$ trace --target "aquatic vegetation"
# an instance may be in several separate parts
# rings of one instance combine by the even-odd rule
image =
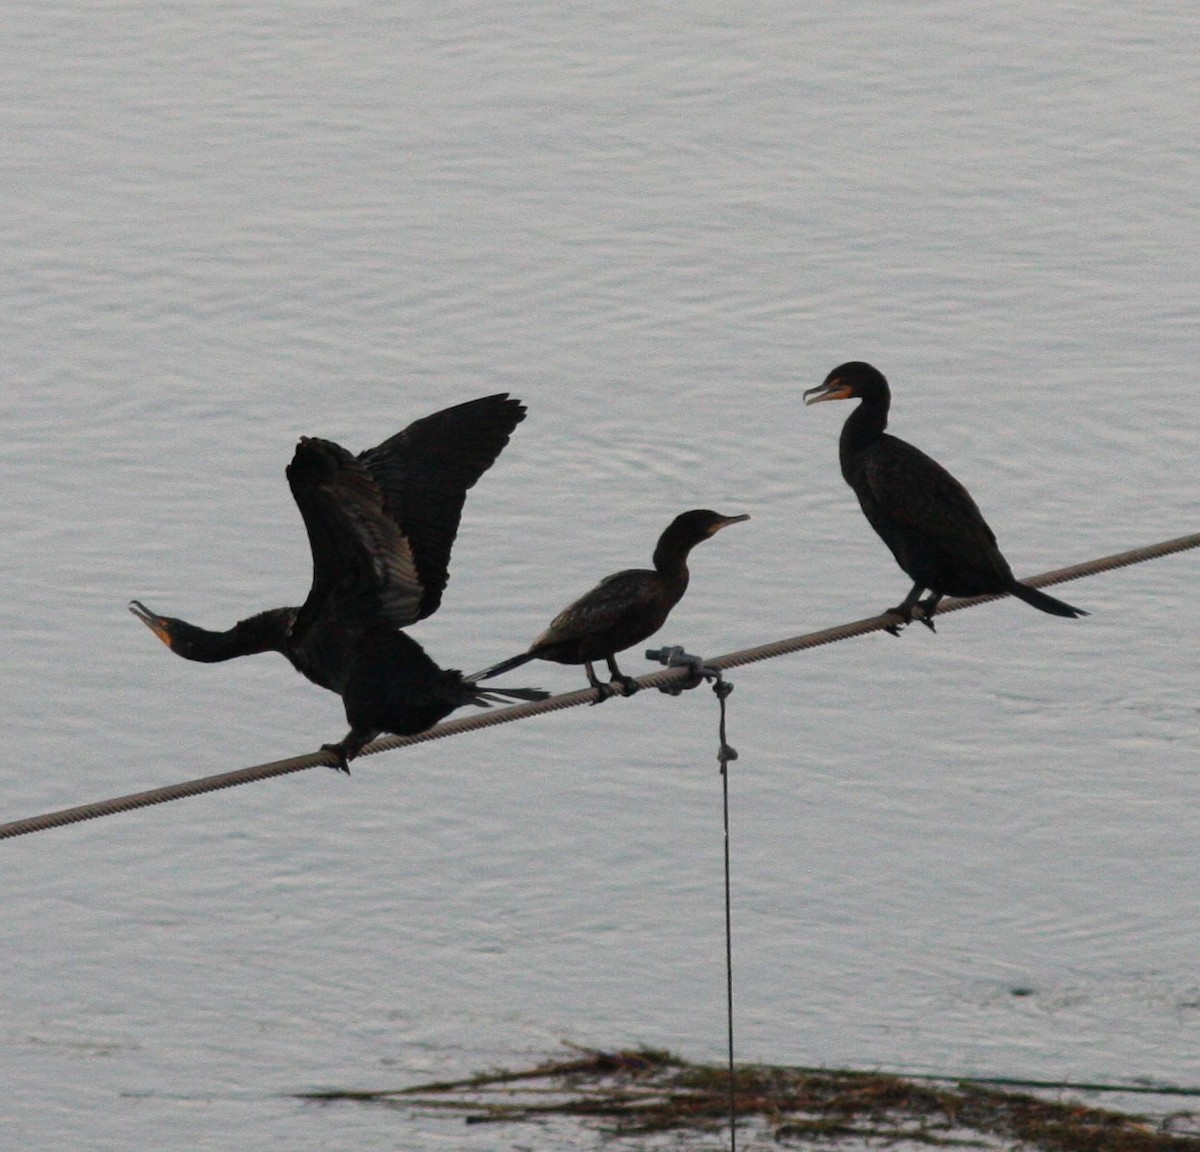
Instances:
[[[739,1125],[782,1148],[860,1146],[865,1141],[947,1148],[1022,1148],[1054,1152],[1200,1152],[1200,1116],[1185,1111],[1159,1120],[1093,1107],[1055,1091],[1055,1099],[967,1081],[921,1081],[883,1073],[744,1064],[735,1068],[734,1095]],[[525,1070],[487,1072],[465,1079],[384,1090],[330,1090],[303,1094],[305,1099],[365,1101],[413,1110],[461,1113],[467,1123],[535,1122],[572,1116],[608,1136],[626,1139],[719,1132],[729,1121],[729,1074],[727,1066],[690,1063],[663,1051],[636,1049],[612,1052],[580,1050],[574,1058],[547,1061]]]

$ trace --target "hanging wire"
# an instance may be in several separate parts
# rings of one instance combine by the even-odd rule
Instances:
[[[259,765],[0,824],[0,839],[10,838],[322,766],[337,767],[333,754],[321,751]],[[599,692],[590,688],[537,701],[468,715],[443,722],[415,736],[386,736],[364,747],[363,756],[519,720],[549,712],[596,702]],[[708,659],[705,665],[715,670],[724,670],[879,631],[895,624],[895,617],[885,614]],[[1200,532],[1040,574],[1022,581],[1034,587],[1050,586],[1200,547]],[[639,687],[667,688],[685,683],[692,674],[688,668],[669,668],[638,678]],[[999,595],[946,599],[938,605],[938,614],[961,610],[1003,597]]]
[[[734,1053],[734,1015],[732,937],[729,798],[729,763],[737,758],[737,752],[728,744],[726,734],[726,701],[734,687],[717,670],[713,686],[720,708],[718,756],[722,781],[724,844],[724,876],[726,959],[730,1129],[730,1152],[736,1152],[736,1075]]]
[[[664,664],[669,668],[688,669],[688,677],[685,681],[660,687],[661,692],[678,696],[682,691],[696,687],[706,680],[711,681],[714,693],[719,703],[719,736],[718,759],[722,781],[724,865],[725,957],[726,963],[728,1078],[730,1134],[730,1152],[736,1152],[736,1070],[735,1066],[731,891],[729,797],[729,763],[738,758],[738,753],[727,741],[727,700],[733,689],[733,684],[724,679],[722,672],[699,657],[688,653],[680,646],[646,651],[646,659]]]

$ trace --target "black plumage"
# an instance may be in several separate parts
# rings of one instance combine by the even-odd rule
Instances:
[[[886,433],[891,396],[887,380],[876,368],[864,362],[848,362],[834,369],[820,386],[804,392],[805,404],[855,398],[861,402],[844,423],[839,446],[841,470],[846,481],[856,493],[865,516],[915,585],[901,604],[887,611],[908,623],[919,609],[919,617],[931,630],[938,603],[945,595],[962,596],[1008,593],[1045,612],[1066,617],[1087,616],[1084,611],[1017,581],[996,543],[995,536],[970,494],[946,469],[911,444]]]
[[[313,582],[303,606],[272,609],[240,621],[224,632],[206,630],[176,618],[157,615],[136,600],[129,607],[174,653],[194,661],[215,662],[266,651],[280,652],[309,680],[342,696],[351,730],[342,742],[323,746],[337,755],[343,768],[378,733],[417,734],[466,703],[485,706],[501,698],[540,699],[548,694],[532,689],[482,689],[458,671],[441,669],[415,640],[398,630],[430,615],[439,607],[448,579],[448,564],[467,492],[493,463],[526,413],[519,401],[500,393],[445,409],[415,422],[379,445],[356,456],[331,441],[302,437],[285,473],[308,534],[313,561]]]
[[[600,700],[607,698],[618,684],[627,696],[637,690],[636,680],[620,672],[614,655],[650,637],[660,629],[689,586],[688,556],[693,547],[730,524],[749,519],[749,515],[723,516],[704,508],[679,515],[662,534],[653,555],[653,569],[628,569],[610,575],[558,614],[527,651],[480,672],[472,679],[485,680],[535,659],[573,665],[584,664],[589,683],[600,691]],[[592,664],[601,659],[606,660],[613,682],[605,686],[597,678]]]

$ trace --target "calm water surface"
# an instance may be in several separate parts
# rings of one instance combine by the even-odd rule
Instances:
[[[908,587],[837,474],[836,439],[846,405],[803,410],[799,394],[847,357],[872,359],[893,379],[895,425],[970,484],[1018,572],[1029,573],[1197,530],[1199,14],[1169,4],[818,6],[447,5],[433,13],[382,3],[171,6],[9,4],[0,18],[1,310],[0,688],[5,702],[4,820],[301,752],[345,732],[340,703],[272,657],[207,668],[171,658],[124,609],[130,596],[212,626],[305,596],[309,553],[282,473],[297,435],[325,435],[359,451],[434,408],[504,388],[526,400],[531,415],[468,502],[442,612],[413,631],[443,664],[472,669],[521,649],[564,603],[612,568],[644,563],[670,517],[697,505],[754,516],[695,553],[693,588],[660,638],[710,655],[873,613]],[[15,1148],[222,1149],[569,1146],[571,1133],[503,1133],[358,1107],[310,1108],[288,1096],[316,1086],[394,1086],[542,1056],[560,1043],[651,1044],[717,1058],[724,1038],[716,704],[700,692],[577,710],[363,762],[349,780],[325,770],[5,843],[0,980],[0,1114]],[[1200,1084],[1200,913],[1196,557],[1193,553],[1071,585],[1063,594],[1093,615],[1071,623],[1003,602],[894,639],[878,636],[737,671],[731,706],[738,1043],[743,1058],[931,1072]],[[577,670],[535,665],[530,680],[558,690],[582,683]]]

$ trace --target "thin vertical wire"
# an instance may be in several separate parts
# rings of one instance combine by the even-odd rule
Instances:
[[[713,688],[720,705],[719,737],[720,741],[719,758],[722,781],[724,841],[724,883],[728,1054],[729,1078],[730,1144],[731,1152],[736,1152],[736,1081],[734,1039],[734,1021],[731,890],[729,795],[729,762],[737,758],[737,753],[726,741],[726,699],[734,686],[719,678],[719,674]]]

